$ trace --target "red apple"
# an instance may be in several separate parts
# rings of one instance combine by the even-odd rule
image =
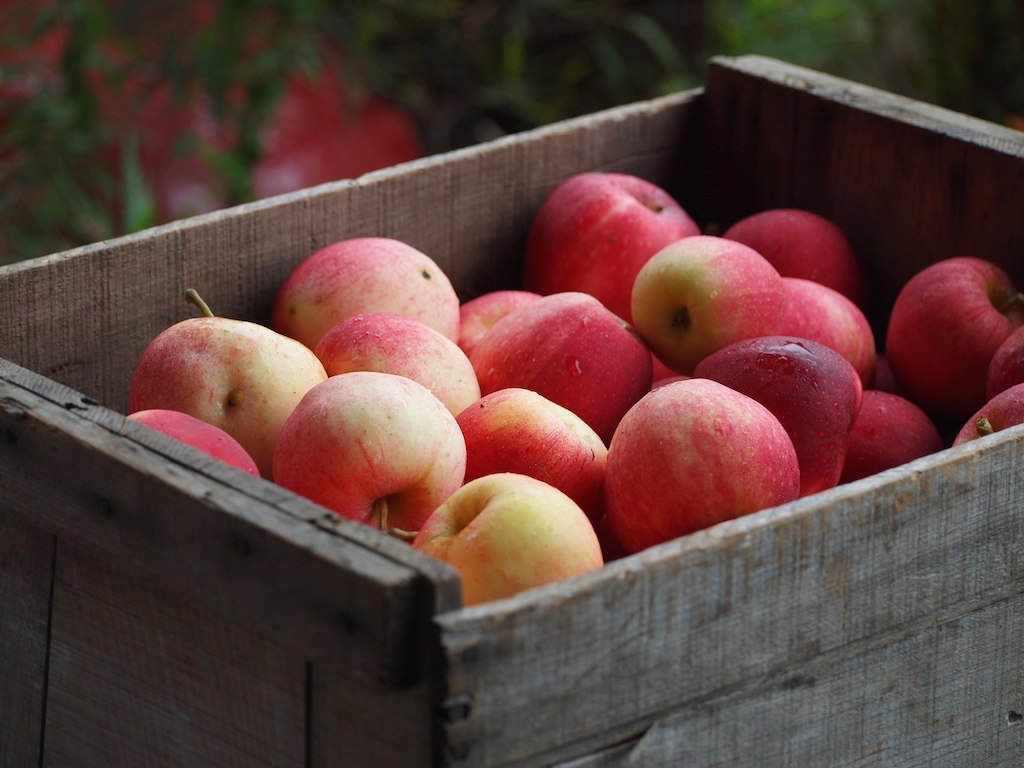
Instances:
[[[953,445],[959,445],[1019,424],[1024,423],[1024,383],[1013,385],[1001,391],[989,400],[965,422],[953,441]]]
[[[869,388],[903,396],[896,381],[887,357],[885,354],[878,354],[876,358],[876,363],[871,386],[870,384]]]
[[[335,375],[308,391],[281,429],[273,459],[275,482],[334,511],[339,515],[390,531],[416,532],[437,506],[443,503],[463,482],[466,457],[464,440],[453,415],[428,389],[406,377],[385,373],[361,371]]]
[[[699,228],[677,202],[657,185],[635,176],[617,173],[587,172],[569,177],[552,191],[536,214],[529,232],[524,255],[523,286],[528,290],[543,294],[562,292],[584,292],[595,296],[610,310],[628,321],[631,317],[631,288],[636,274],[652,255],[671,242],[699,233]]]
[[[714,352],[699,363],[693,376],[711,379],[753,398],[771,411],[785,429],[793,443],[800,467],[800,495],[804,496],[836,486],[840,478],[849,434],[861,404],[862,390],[861,380],[853,366],[835,350],[808,339],[785,336],[769,336],[740,341]]]
[[[793,500],[799,494],[800,470],[792,441],[776,417],[756,400],[709,379],[692,378],[663,386],[643,397],[623,418],[610,444],[605,486],[606,515],[615,537],[630,554],[722,521]]]
[[[359,313],[389,311],[417,319],[455,342],[458,338],[459,316],[459,301],[449,279],[431,258],[409,245],[391,238],[363,237],[340,241],[315,252],[298,265],[279,288],[271,314],[270,325],[276,330],[298,340],[312,349],[327,330],[347,318]]]
[[[166,329],[153,339],[144,351],[130,382],[129,412],[156,409],[176,410],[187,413],[224,430],[242,445],[255,461],[263,476],[271,477],[272,455],[279,431],[293,409],[309,389],[327,377],[323,367],[311,350],[294,340],[257,323],[213,316],[203,304],[205,316],[184,320]]]
[[[601,550],[594,529],[584,513],[570,498],[552,486],[528,476],[510,472],[484,476],[468,482],[445,501],[428,519],[413,542],[413,547],[452,566],[460,574],[463,604],[471,605],[511,596],[527,589],[558,581],[596,569],[603,565]]]
[[[615,315],[593,297],[584,293],[569,292],[545,296],[508,314],[482,338],[470,356],[483,394],[513,387],[530,389],[577,414],[607,443],[620,418],[651,386],[651,355],[644,343]]]
[[[1013,331],[997,348],[992,357],[986,375],[986,397],[990,399],[1006,389],[1016,384],[1024,382],[1024,326]]]
[[[531,476],[558,488],[579,505],[594,523],[601,515],[607,447],[595,431],[574,413],[533,391],[519,388],[507,388],[490,393],[468,407],[456,417],[465,439],[467,455],[466,481],[501,472],[512,472]]]
[[[851,243],[843,231],[829,219],[806,210],[789,208],[761,211],[736,222],[723,233],[723,237],[741,242],[759,252],[784,276],[811,280],[829,287],[844,295],[860,307],[864,307],[867,299],[867,283],[862,266]]]
[[[937,428],[925,412],[905,398],[889,392],[870,389],[864,391],[861,407],[850,434],[840,482],[845,483],[865,477],[941,450],[944,446]]]
[[[785,311],[785,288],[779,273],[755,251],[742,244],[722,238],[700,235],[680,240],[661,250],[643,266],[632,288],[632,314],[635,327],[660,359],[678,373],[689,374],[701,359],[716,350],[738,340],[777,333]]]
[[[427,387],[456,415],[480,397],[480,390],[472,364],[455,342],[415,319],[389,312],[355,314],[328,330],[313,349],[329,376],[355,371],[375,371],[406,376]]]
[[[463,303],[460,308],[460,320],[458,344],[468,356],[479,341],[497,322],[516,308],[540,298],[540,294],[519,290],[496,290]]]
[[[872,384],[877,357],[874,335],[866,317],[856,304],[839,292],[822,284],[799,278],[782,277],[787,297],[786,308],[779,333],[814,340],[837,351],[852,364],[860,376],[863,386],[867,387]]]
[[[253,459],[238,442],[222,429],[183,412],[164,409],[149,409],[128,414],[127,418],[160,432],[179,441],[190,445],[211,456],[257,476],[261,473]]]
[[[1018,292],[1011,278],[998,266],[988,261],[970,257],[954,257],[930,265],[913,276],[902,288],[891,311],[886,342],[886,353],[896,381],[907,397],[939,422],[961,423],[985,402],[987,372],[995,351],[1024,320],[1024,307],[1016,296]]]

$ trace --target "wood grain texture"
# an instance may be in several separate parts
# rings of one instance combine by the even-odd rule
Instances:
[[[963,698],[957,687],[978,687],[972,695],[998,709],[1015,706],[991,686],[1001,676],[1019,677],[1013,625],[985,629],[1002,604],[1012,604],[1024,590],[1024,519],[1020,514],[1024,482],[1024,427],[790,504],[727,523],[610,564],[598,573],[492,605],[469,608],[440,617],[448,667],[449,694],[467,702],[465,719],[448,726],[448,742],[461,756],[449,765],[543,765],[584,756],[643,733],[679,712],[681,721],[701,715],[708,754],[694,765],[742,765],[731,751],[736,729],[758,725],[702,715],[733,700],[754,712],[771,704],[764,691],[795,689],[833,673],[832,690],[852,696],[833,704],[853,711],[868,705],[862,695],[875,678],[922,674],[921,691],[929,687]],[[949,725],[944,718],[929,719],[910,732],[876,710],[875,737],[890,745],[885,765],[919,765],[919,755],[941,756]],[[933,658],[923,666],[896,648],[941,627],[955,635],[954,647],[1005,650],[953,673]],[[819,740],[809,755],[828,754],[831,761],[796,763],[853,765],[866,739],[838,724],[834,733],[811,729]],[[960,720],[960,739],[992,746],[1007,724],[995,717]],[[739,741],[747,746],[771,738],[766,729]],[[894,732],[916,745],[904,758],[903,743],[891,744]],[[1018,741],[1009,741],[1002,755],[1020,749]]]
[[[314,251],[345,237],[377,235],[403,239],[437,260],[464,299],[518,280],[520,253],[531,217],[549,190],[571,172],[596,168],[634,172],[681,185],[688,167],[679,160],[680,138],[696,114],[689,108],[700,92],[692,91],[590,115],[535,131],[365,175],[151,229],[138,234],[0,268],[0,306],[19,308],[0,327],[0,356],[67,385],[117,411],[126,409],[129,379],[146,344],[163,328],[196,312],[182,299],[185,288],[196,287],[217,314],[266,322],[276,289],[293,267]]]
[[[50,612],[55,539],[4,513],[5,500],[0,497],[0,690],[6,703],[0,707],[0,766],[33,766],[39,764],[45,711]]]
[[[701,215],[725,227],[749,213],[772,207],[804,207],[831,218],[849,235],[871,274],[874,304],[867,309],[882,341],[887,314],[895,295],[909,277],[931,262],[957,255],[970,255],[998,262],[1024,285],[1024,224],[1008,190],[1024,189],[1024,133],[844,80],[759,56],[712,59],[706,87],[708,113],[707,196]]]

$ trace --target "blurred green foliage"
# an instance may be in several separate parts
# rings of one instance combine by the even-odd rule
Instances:
[[[170,107],[188,111],[199,92],[209,106],[218,139],[187,122],[166,152],[196,160],[224,190],[223,205],[253,197],[252,171],[265,151],[264,137],[291,74],[339,68],[346,102],[357,103],[371,94],[402,106],[412,117],[426,153],[439,152],[576,115],[701,84],[709,55],[760,52],[1004,123],[1024,114],[1024,4],[1016,0],[731,0],[375,0],[191,0],[11,0],[0,5],[0,264],[147,227],[161,220],[158,182],[148,154],[153,130],[165,130],[160,113],[137,125],[133,118],[160,94]]]

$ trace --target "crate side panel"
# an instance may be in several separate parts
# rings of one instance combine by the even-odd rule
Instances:
[[[183,601],[180,596],[164,593],[136,574],[120,572],[65,545],[58,546],[45,748],[46,759],[52,765],[243,766],[305,766],[306,716],[306,664],[302,658],[266,640],[260,625],[236,625],[197,601]]]
[[[589,753],[641,732],[667,711],[720,697],[829,654],[853,653],[864,644],[884,646],[950,615],[966,615],[1024,591],[1024,523],[1018,513],[1024,486],[1024,444],[1019,429],[787,505],[726,523],[611,564],[598,573],[490,606],[473,607],[439,617],[447,655],[449,696],[467,701],[463,719],[448,726],[447,740],[464,758],[453,765],[539,764]],[[878,673],[901,674],[898,656],[887,657],[894,667]]]
[[[873,287],[873,303],[867,310],[883,339],[887,311],[903,283],[927,264],[959,254],[995,260],[1023,283],[1024,226],[1013,190],[1024,189],[1024,134],[1006,128],[827,75],[752,55],[737,59],[715,58],[710,68],[706,93],[710,136],[715,138],[712,215],[727,226],[742,216],[771,207],[804,207],[832,219],[848,234],[865,264]]]
[[[10,322],[0,325],[0,357],[49,376],[116,410],[125,410],[130,377],[147,343],[167,326],[196,313],[183,299],[184,288],[195,286],[218,314],[265,322],[277,288],[293,267],[316,250],[344,237],[376,235],[403,239],[433,257],[449,275],[461,297],[467,298],[496,287],[511,287],[518,278],[520,252],[531,217],[549,190],[571,172],[601,168],[637,173],[684,189],[689,165],[677,162],[680,135],[692,121],[700,92],[694,91],[590,115],[543,129],[343,181],[155,228],[138,234],[0,269],[0,306],[20,307]]]
[[[0,765],[23,766],[39,764],[41,740],[44,725],[51,588],[53,575],[54,538],[14,517],[0,504],[0,691],[4,693],[0,706]]]
[[[638,765],[660,768],[683,764],[697,768],[724,768],[751,764],[752,754],[763,765],[808,765],[853,768],[868,766],[959,768],[966,765],[1020,765],[1024,759],[1024,727],[1019,716],[1024,706],[1024,671],[1018,661],[1024,649],[1024,596],[1019,594],[979,610],[924,629],[891,643],[839,661],[824,657],[764,681],[760,685],[695,703],[656,721],[641,737],[609,749],[559,764],[559,768],[614,768]]]

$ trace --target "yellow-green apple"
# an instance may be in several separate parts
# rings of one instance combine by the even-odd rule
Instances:
[[[429,515],[463,483],[466,459],[465,442],[454,416],[426,387],[406,377],[382,372],[358,371],[332,376],[311,389],[296,407],[281,430],[273,458],[275,482],[347,518],[394,533],[415,533]]]
[[[316,251],[296,266],[279,288],[271,311],[270,324],[274,329],[298,340],[312,349],[327,330],[348,317],[365,312],[391,311],[417,319],[454,341],[458,340],[459,300],[447,276],[430,257],[408,244],[391,238],[362,237],[343,240]]]
[[[899,292],[890,313],[886,342],[886,354],[897,383],[906,397],[930,414],[941,430],[950,423],[961,424],[986,401],[987,372],[995,351],[1024,320],[1024,309],[1013,280],[1001,267],[989,261],[973,257],[953,257],[929,265],[911,277]]]
[[[632,296],[633,324],[657,356],[678,373],[689,374],[702,358],[720,348],[738,340],[777,333],[785,311],[785,289],[779,273],[756,251],[740,243],[714,236],[699,235],[680,240],[659,251],[642,267],[633,285]]]
[[[969,418],[965,422],[953,440],[953,445],[959,445],[1019,424],[1024,423],[1024,383],[1013,385],[1001,391],[991,398]]]
[[[759,252],[784,276],[811,280],[828,286],[849,298],[859,307],[863,308],[868,297],[867,282],[862,265],[848,237],[833,221],[804,209],[780,208],[757,212],[736,222],[723,233],[723,237],[741,242]]]
[[[1000,345],[994,353],[989,365],[986,376],[986,397],[991,399],[1004,390],[1016,384],[1024,382],[1024,325],[1013,331]]]
[[[804,496],[835,486],[840,478],[849,434],[861,404],[863,390],[861,380],[853,366],[835,350],[814,341],[791,336],[768,336],[739,341],[710,354],[695,367],[694,376],[714,380],[754,399],[770,410],[786,430],[794,446],[800,468],[800,495]]]
[[[630,321],[631,286],[638,271],[652,255],[671,242],[700,233],[699,228],[678,202],[660,187],[644,179],[628,174],[600,172],[586,172],[569,177],[552,191],[536,214],[528,234],[524,255],[523,286],[528,290],[543,294],[578,291],[593,295],[619,316]]]
[[[620,417],[651,387],[651,354],[641,339],[619,318],[592,296],[575,291],[545,296],[506,315],[479,342],[470,356],[483,395],[511,387],[530,389],[575,413],[607,443]]]
[[[452,340],[414,318],[389,312],[371,312],[352,316],[334,326],[321,337],[314,350],[329,376],[355,371],[374,371],[397,374],[413,379],[429,389],[456,415],[480,397],[480,389],[471,363],[460,347]]]
[[[183,412],[165,409],[148,409],[128,414],[127,418],[196,448],[215,458],[237,467],[253,475],[260,475],[259,470],[252,458],[238,442],[222,429]]]
[[[540,297],[537,293],[520,290],[498,290],[489,292],[463,303],[460,307],[460,320],[458,344],[468,356],[480,339],[486,333],[501,319],[513,310]]]
[[[819,342],[837,351],[851,363],[860,375],[863,386],[868,387],[872,385],[877,357],[874,335],[867,318],[858,306],[843,294],[823,284],[800,278],[782,277],[786,293],[786,307],[783,320],[778,333],[806,338]]]
[[[662,386],[646,395],[623,417],[610,443],[605,482],[605,512],[614,537],[629,554],[714,524],[798,498],[801,472],[792,442],[779,420],[755,399],[709,379],[691,378]]]
[[[532,477],[514,473],[498,473],[477,478],[465,484],[433,512],[413,541],[413,547],[452,566],[460,574],[463,604],[471,605],[511,596],[527,589],[565,579],[603,566],[601,550],[592,525],[578,505],[556,488]]]
[[[596,432],[574,413],[531,390],[519,388],[505,388],[486,395],[457,415],[457,419],[466,442],[467,460],[465,481],[500,472],[525,474],[553,485],[574,500],[595,524],[601,514],[607,448]]]
[[[129,412],[153,409],[166,409],[184,412],[222,429],[239,442],[255,461],[264,477],[271,477],[272,454],[278,433],[293,409],[309,389],[327,377],[323,367],[310,348],[259,323],[215,316],[190,288],[190,300],[200,305],[203,315],[178,322],[158,334],[144,350],[130,382]]]
[[[850,482],[908,462],[941,450],[944,446],[937,427],[924,411],[905,398],[890,392],[870,389],[864,391],[861,406],[849,437],[840,483]]]

